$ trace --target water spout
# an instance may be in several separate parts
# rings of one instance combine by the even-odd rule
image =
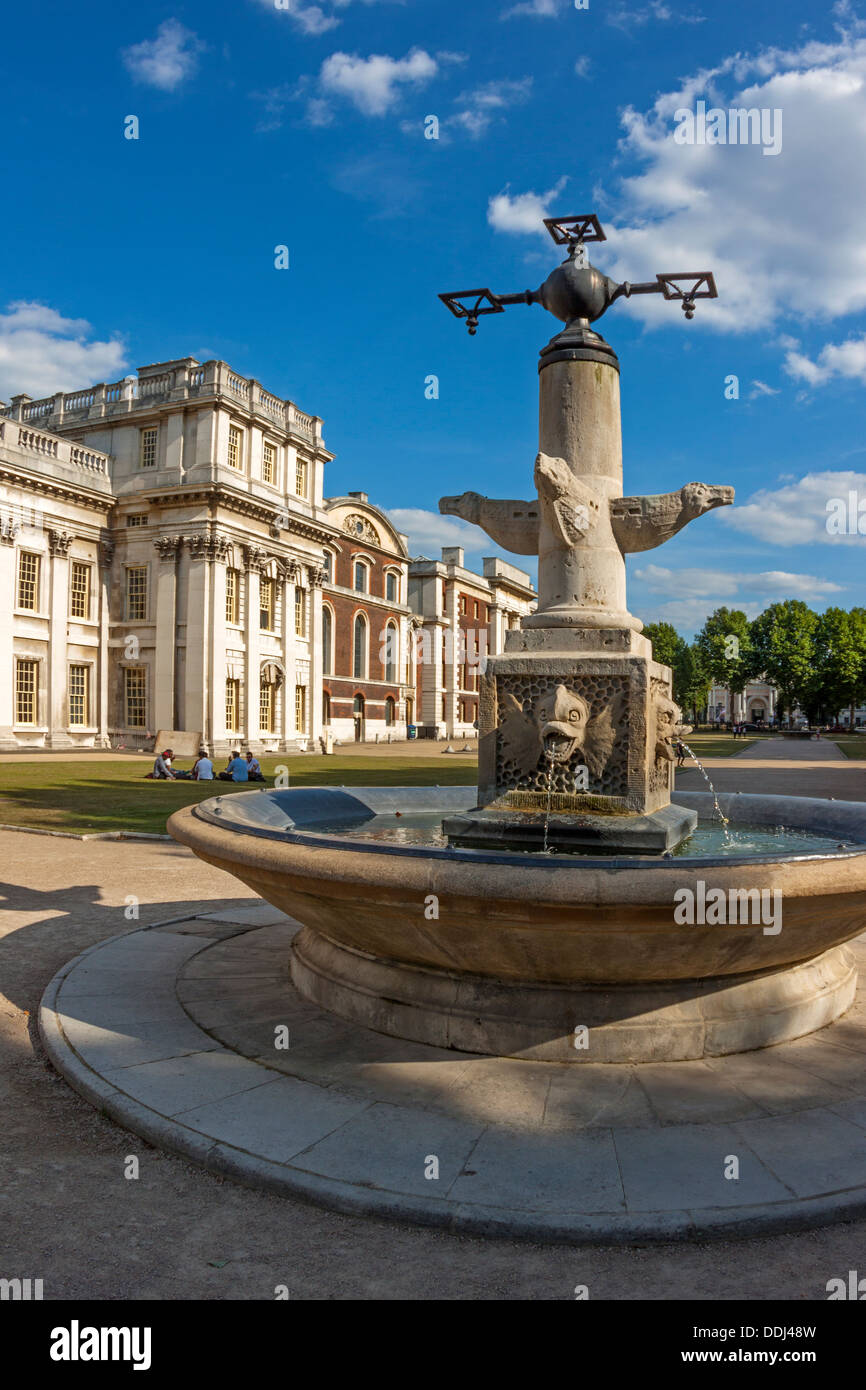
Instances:
[[[720,806],[715,788],[706,770],[700,760],[688,744],[680,739],[682,746],[695,764],[706,782],[713,797],[714,816],[717,817],[722,826],[725,846],[729,847],[734,843],[729,830],[729,820],[724,814]]]

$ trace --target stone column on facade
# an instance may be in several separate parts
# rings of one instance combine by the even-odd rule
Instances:
[[[15,694],[14,690],[15,674],[13,651],[13,608],[16,578],[15,569],[16,558],[15,539],[19,526],[6,515],[0,517],[0,592],[9,596],[9,601],[0,605],[0,684],[0,749],[11,750],[19,746],[13,734]]]
[[[266,551],[254,545],[243,546],[245,577],[245,692],[243,726],[246,732],[245,739],[247,747],[256,752],[261,752],[260,733],[260,579],[262,567],[267,559]]]
[[[445,629],[442,620],[424,623],[422,631],[421,650],[419,654],[423,662],[422,675],[422,700],[423,708],[419,713],[419,722],[430,728],[434,736],[438,736],[438,732],[442,723],[442,704],[445,687],[443,681],[443,656],[445,648]]]
[[[298,568],[296,562],[288,561],[284,564],[281,576],[282,592],[282,643],[284,676],[282,692],[282,709],[280,733],[280,751],[288,751],[295,743],[295,712],[296,658],[295,607],[295,583]]]
[[[226,612],[226,571],[231,549],[228,538],[213,532],[207,540],[211,551],[209,569],[210,593],[210,633],[208,671],[208,690],[204,736],[209,753],[214,753],[217,744],[228,743],[229,734],[226,725],[226,689],[227,667]]]
[[[110,747],[110,735],[111,715],[109,705],[110,693],[110,589],[111,567],[115,549],[114,540],[107,538],[99,543],[97,548],[98,564],[98,610],[97,614],[99,637],[96,689],[94,695],[96,706],[96,723],[98,727],[96,746],[104,748]]]
[[[50,574],[49,587],[49,632],[47,686],[47,727],[46,746],[53,748],[76,746],[68,734],[67,687],[68,682],[67,661],[69,560],[68,551],[73,538],[69,532],[48,529]]]
[[[177,728],[176,691],[177,587],[177,563],[183,540],[180,534],[160,536],[153,541],[159,555],[154,593],[155,609],[155,639],[152,705],[152,723],[154,733]]]
[[[186,730],[199,732],[204,743],[212,740],[213,734],[210,712],[213,702],[211,691],[211,648],[214,625],[211,572],[216,545],[215,537],[208,533],[187,537],[190,562],[186,587],[185,637],[186,641],[183,704],[180,714],[182,727]]]
[[[310,671],[308,687],[308,708],[307,717],[309,733],[314,743],[322,738],[323,730],[322,708],[323,700],[323,600],[322,587],[326,575],[322,568],[310,566],[308,570],[310,601],[309,621],[310,625]]]
[[[503,605],[498,602],[491,602],[489,606],[490,616],[488,627],[488,655],[495,655],[504,651],[507,614]]]
[[[463,644],[460,621],[460,599],[458,587],[456,583],[448,588],[446,595],[446,620],[445,681],[445,734],[448,739],[455,736],[459,713],[459,693],[461,678],[461,660]]]

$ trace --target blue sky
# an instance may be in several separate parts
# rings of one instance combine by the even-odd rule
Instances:
[[[472,561],[496,550],[477,529],[436,514],[438,496],[471,488],[492,496],[529,496],[537,436],[537,352],[557,326],[538,306],[483,320],[474,340],[442,307],[437,292],[485,284],[502,293],[537,286],[562,256],[541,227],[542,216],[597,211],[609,235],[592,260],[618,279],[651,280],[657,271],[713,268],[721,294],[691,321],[657,296],[615,305],[601,325],[621,360],[626,493],[666,491],[694,478],[735,484],[738,505],[702,518],[664,548],[630,559],[630,608],[646,621],[667,618],[688,634],[721,602],[755,613],[773,600],[798,596],[815,606],[864,604],[863,537],[827,535],[827,501],[853,492],[866,508],[866,251],[866,12],[848,0],[829,8],[799,1],[686,5],[675,0],[525,0],[405,0],[294,0],[288,10],[262,0],[188,2],[135,8],[42,4],[7,16],[2,114],[6,169],[0,267],[0,396],[70,389],[176,356],[219,357],[325,419],[329,494],[364,489],[410,533],[412,553],[436,554],[441,543],[463,543]],[[723,110],[743,106],[782,112],[780,152],[767,156],[760,145],[683,145],[674,138],[678,112],[702,100]],[[274,247],[289,246],[290,269],[274,269]],[[139,139],[124,139],[126,116],[138,116]],[[426,117],[437,116],[440,139],[424,139]],[[427,376],[439,377],[439,399],[425,399]],[[739,398],[725,399],[725,379],[737,375]]]

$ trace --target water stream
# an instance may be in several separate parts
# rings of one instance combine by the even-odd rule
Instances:
[[[543,848],[542,853],[547,854],[552,853],[548,844],[548,835],[551,810],[555,765],[555,761],[552,752],[547,752],[548,764],[548,775],[547,802],[544,825],[544,831]]]
[[[734,842],[729,829],[729,820],[724,814],[720,806],[715,788],[706,770],[698,757],[685,741],[680,739],[682,746],[695,764],[706,782],[713,797],[714,816],[718,818],[722,828],[725,847],[731,847]]]

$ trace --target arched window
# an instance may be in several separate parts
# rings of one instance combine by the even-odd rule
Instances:
[[[322,613],[322,674],[329,675],[333,673],[332,660],[332,649],[333,627],[332,613],[329,606],[323,604]]]
[[[384,678],[387,683],[395,683],[397,678],[399,647],[399,630],[396,623],[390,621],[386,626],[385,638],[384,667],[385,672]]]
[[[362,560],[356,560],[354,564],[353,573],[353,587],[355,592],[364,593],[369,592],[369,568],[366,562]]]
[[[396,706],[394,698],[389,696],[385,702],[385,722],[387,727],[392,727],[396,722]]]
[[[385,590],[385,596],[387,601],[394,602],[398,602],[398,576],[393,570],[386,573]]]
[[[355,616],[353,628],[353,677],[358,678],[365,678],[367,674],[367,624],[365,616],[360,613]]]

